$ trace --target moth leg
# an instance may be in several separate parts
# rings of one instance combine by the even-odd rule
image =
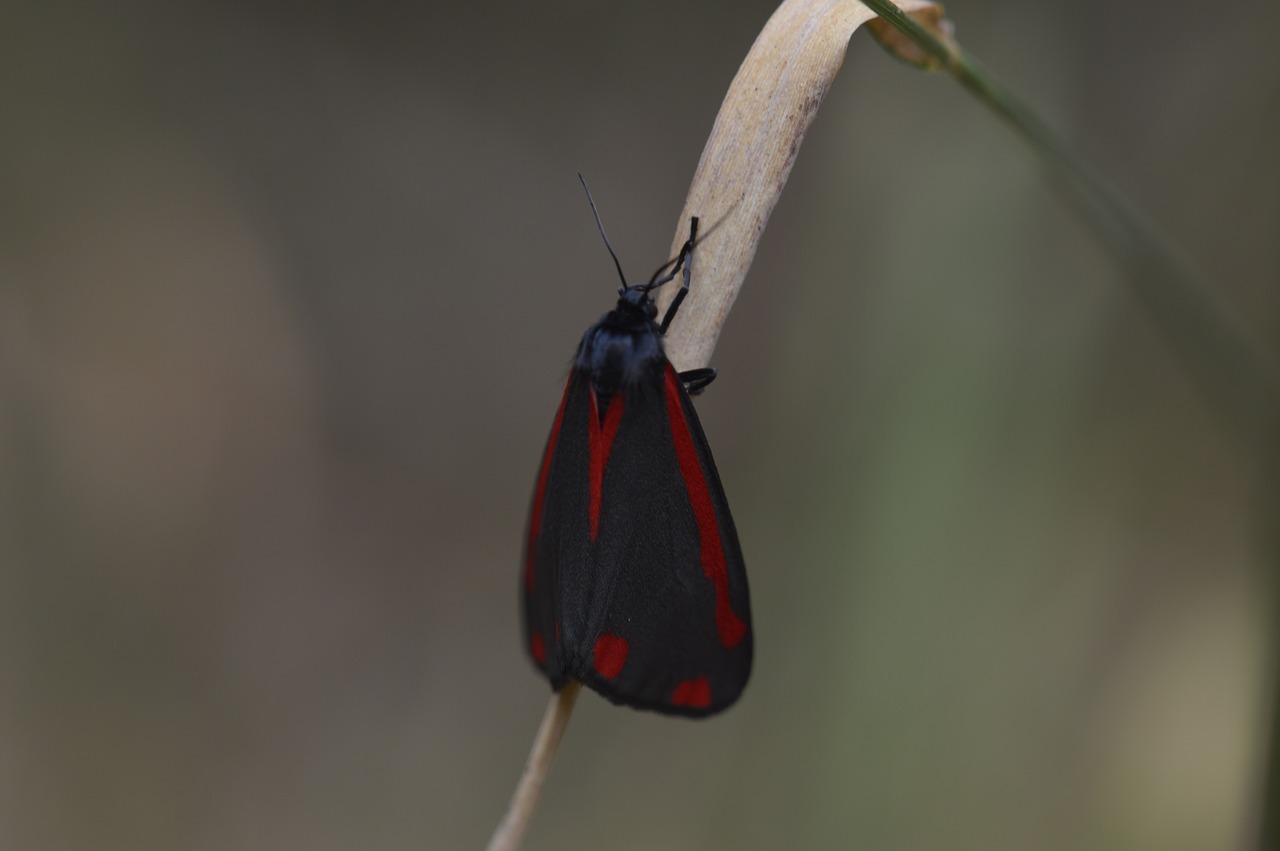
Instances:
[[[680,372],[678,375],[690,396],[699,395],[717,376],[717,369],[709,367]]]
[[[673,279],[677,273],[682,272],[682,286],[673,299],[666,312],[659,327],[659,334],[665,334],[676,314],[689,289],[694,245],[695,247],[699,220],[696,216],[691,218],[690,235],[682,247],[675,265],[670,274],[663,278],[662,282],[656,282],[651,286],[658,286]]]

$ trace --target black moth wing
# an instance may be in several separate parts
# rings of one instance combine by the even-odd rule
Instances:
[[[616,703],[677,715],[706,716],[726,708],[738,698],[750,674],[753,646],[745,569],[733,522],[705,436],[684,386],[665,358],[658,358],[637,379],[620,386],[604,410],[592,415],[596,400],[591,381],[583,371],[571,375],[535,497],[529,541],[533,582],[525,591],[525,641],[555,689],[576,678]],[[592,536],[592,454],[603,455],[594,540]],[[610,413],[616,418],[616,432],[609,436]]]
[[[561,637],[561,576],[574,573],[572,569],[562,571],[560,567],[585,563],[589,556],[588,483],[589,446],[588,441],[590,389],[589,382],[581,372],[576,370],[570,375],[545,448],[531,506],[524,556],[524,573],[521,586],[524,643],[531,657],[557,691],[574,677],[566,670]]]
[[[617,636],[628,642],[625,662],[613,677],[595,657],[580,675],[583,681],[612,701],[667,713],[695,716],[714,714],[738,700],[750,674],[753,649],[746,573],[734,525],[707,441],[686,390],[670,364],[662,360],[659,380],[638,382],[626,388],[626,409],[604,475],[600,528],[595,550],[595,566],[603,597],[591,606],[587,636]]]

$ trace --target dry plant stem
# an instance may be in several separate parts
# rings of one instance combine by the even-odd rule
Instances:
[[[700,216],[705,227],[716,226],[694,253],[694,274],[696,281],[666,339],[667,355],[680,371],[707,365],[722,326],[742,284],[768,220],[786,182],[802,140],[843,61],[851,35],[876,14],[856,0],[785,0],[765,25],[730,85],[694,176],[673,243],[672,257],[686,238],[690,216]],[[900,0],[901,8],[912,14],[936,12],[937,6],[924,0]],[[659,295],[660,314],[675,293],[672,287]]]
[[[544,783],[565,730],[581,686],[577,681],[571,681],[552,697],[534,742],[524,771],[505,816],[493,835],[487,847],[488,851],[516,851],[521,847]]]
[[[730,85],[693,180],[673,245],[673,257],[685,240],[690,216],[701,216],[708,234],[695,254],[697,281],[666,341],[667,356],[682,371],[707,364],[727,314],[740,288],[768,220],[784,186],[804,136],[841,65],[852,33],[876,15],[856,0],[785,0],[767,23]],[[573,681],[552,699],[508,812],[489,843],[488,851],[516,851],[521,845],[541,789],[581,685]],[[902,7],[912,13],[939,8],[926,0],[901,0]],[[675,287],[666,287],[659,297],[659,316],[674,295]]]

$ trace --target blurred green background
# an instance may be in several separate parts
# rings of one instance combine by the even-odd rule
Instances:
[[[6,4],[0,11],[0,847],[16,849],[464,849],[481,847],[506,806],[549,693],[519,650],[515,591],[527,500],[570,356],[582,331],[612,304],[616,282],[574,174],[586,173],[625,267],[637,276],[664,259],[693,169],[725,88],[773,5],[769,2],[499,3],[473,5],[286,3]],[[1267,646],[1253,460],[1238,450],[1099,246],[1047,188],[1026,150],[951,81],[899,65],[860,33],[802,152],[714,359],[722,377],[698,404],[736,515],[751,577],[758,650],[754,678],[737,707],[705,723],[634,713],[584,693],[532,828],[529,849],[1225,849],[1245,838],[1261,766]],[[1231,4],[971,1],[949,6],[962,42],[1032,102],[1166,229],[1225,296],[1274,339],[1280,254],[1280,6],[1259,0]]]

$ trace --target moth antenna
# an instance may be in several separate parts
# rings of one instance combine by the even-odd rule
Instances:
[[[579,179],[585,191],[601,236],[613,260],[622,284],[622,290],[626,289],[628,285],[619,260],[609,241],[595,203],[585,180],[582,175],[578,173]]]

